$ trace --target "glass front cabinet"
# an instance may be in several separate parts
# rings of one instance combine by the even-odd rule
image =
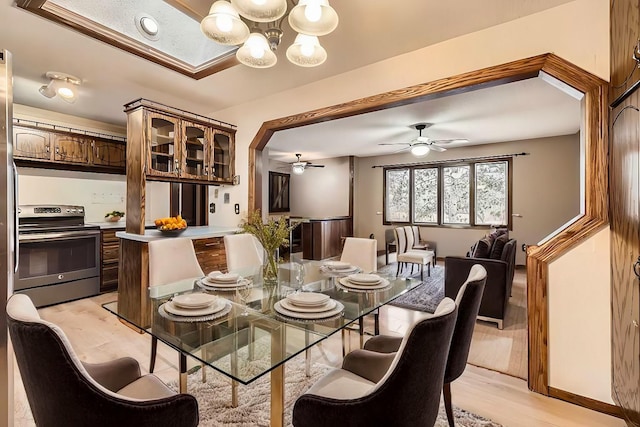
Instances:
[[[173,181],[219,183],[232,184],[235,170],[234,165],[235,157],[234,148],[234,140],[235,130],[231,128],[225,128],[212,119],[195,115],[182,117],[172,112],[168,114],[157,110],[144,108],[144,130],[146,135],[143,139],[146,143],[146,160],[145,175],[150,179]],[[202,121],[196,120],[202,117]]]

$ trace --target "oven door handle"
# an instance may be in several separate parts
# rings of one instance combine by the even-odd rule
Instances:
[[[18,171],[16,166],[14,162],[12,162],[13,175],[14,185],[13,198],[14,218],[13,231],[14,237],[13,241],[14,251],[13,250],[14,258],[14,273],[17,273],[19,268],[19,232],[18,228],[19,222],[19,207],[18,203],[19,191],[19,182],[18,184],[19,176]]]
[[[95,237],[100,235],[100,230],[94,231],[73,231],[54,233],[46,233],[24,234],[19,236],[20,242],[24,242],[47,241],[54,240],[73,239],[89,237]]]

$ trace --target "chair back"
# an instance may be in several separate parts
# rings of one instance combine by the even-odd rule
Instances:
[[[420,235],[419,227],[414,225],[415,226],[411,226],[413,236],[414,240],[414,245],[418,244],[421,242]]]
[[[468,357],[472,336],[474,329],[486,282],[487,272],[485,268],[480,264],[476,264],[472,266],[466,281],[459,290],[456,299],[456,303],[458,310],[457,318],[454,331],[448,358],[444,382],[448,383],[452,382],[464,372]]]
[[[245,275],[257,274],[262,267],[264,254],[262,246],[258,241],[255,236],[247,233],[241,234],[232,234],[224,236],[225,251],[228,271],[241,272]]]
[[[169,238],[151,241],[148,245],[149,251],[149,288],[159,286],[188,279],[205,276],[204,275],[196,256],[191,238]]]
[[[417,242],[415,241],[414,232],[412,226],[405,226],[401,228],[403,228],[405,234],[407,249],[405,250],[411,250]]]
[[[397,254],[399,255],[408,251],[408,244],[404,227],[398,227],[394,229],[395,237],[397,245]]]
[[[347,262],[360,268],[365,272],[373,272],[377,271],[377,240],[364,238],[346,237],[340,260],[340,261]]]

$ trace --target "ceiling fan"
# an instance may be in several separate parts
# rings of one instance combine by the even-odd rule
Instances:
[[[300,160],[301,156],[301,154],[295,154],[297,158],[296,162],[291,163],[292,171],[295,174],[302,174],[306,168],[314,167],[319,168],[323,168],[326,166],[317,164],[312,164],[311,162],[303,161]]]
[[[412,126],[419,131],[419,136],[410,142],[392,143],[381,143],[377,145],[405,145],[409,146],[399,151],[403,151],[409,149],[413,155],[418,157],[425,156],[431,151],[442,152],[446,151],[446,148],[440,146],[440,144],[447,144],[455,142],[469,142],[465,139],[447,139],[433,140],[425,136],[422,136],[422,131],[427,128],[433,125],[432,123],[422,123]]]

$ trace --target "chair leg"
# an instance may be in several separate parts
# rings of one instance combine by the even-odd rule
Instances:
[[[449,427],[455,427],[452,405],[451,394],[450,383],[444,383],[443,388],[444,404],[448,421]]]
[[[156,337],[152,335],[151,350],[150,360],[149,369],[149,373],[153,373],[155,365],[157,352],[157,345],[158,341]]]
[[[424,280],[423,275],[424,266],[422,263],[420,266],[420,273],[421,281],[423,281]]]
[[[380,310],[376,310],[376,312],[374,312],[374,335],[379,335],[380,333],[379,311]]]
[[[398,260],[397,265],[396,278],[399,274],[400,272],[401,261],[400,263]]]
[[[431,274],[431,264],[430,261],[427,265],[428,271],[428,275],[430,278]]]

